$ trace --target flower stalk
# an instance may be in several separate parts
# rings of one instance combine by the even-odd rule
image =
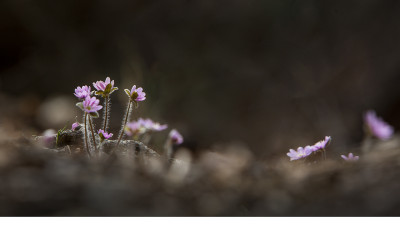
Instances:
[[[175,129],[172,129],[169,134],[168,137],[168,138],[164,146],[164,155],[167,159],[172,158],[173,154],[173,145],[179,145],[183,143],[183,138],[181,134]]]
[[[98,153],[96,141],[94,133],[94,131],[92,123],[91,118],[89,118],[89,123],[92,135],[93,142],[95,153],[98,157]]]
[[[84,116],[84,125],[85,129],[84,133],[85,137],[86,150],[88,154],[89,158],[90,159],[91,159],[91,155],[88,143],[87,130],[87,119],[88,115],[85,111]]]
[[[128,105],[126,112],[125,118],[123,123],[122,126],[118,140],[117,145],[118,148],[120,142],[122,138],[124,133],[124,129],[128,120],[128,118],[131,113],[131,105],[132,101],[130,99]]]
[[[124,134],[125,127],[129,117],[131,113],[131,107],[132,101],[135,105],[135,108],[138,108],[138,102],[140,101],[144,101],[146,98],[146,94],[141,87],[137,88],[136,89],[136,85],[134,85],[131,90],[127,89],[125,89],[125,93],[128,95],[129,99],[128,107],[126,113],[125,118],[120,131],[119,138],[117,144],[117,148]]]
[[[110,99],[108,94],[105,98],[105,105],[104,124],[103,129],[106,133],[107,128],[107,124],[109,117],[109,105]]]
[[[96,155],[98,153],[97,148],[93,130],[93,126],[91,120],[92,116],[94,118],[98,118],[99,114],[98,111],[103,108],[101,107],[103,106],[99,105],[99,100],[95,98],[97,97],[92,97],[88,94],[83,102],[80,102],[75,105],[80,108],[84,113],[84,117],[85,135],[85,140],[87,152],[90,158],[90,150],[88,142],[87,127],[87,121],[89,118],[89,123],[92,134],[94,145]]]
[[[93,85],[96,90],[94,93],[96,94],[94,95],[99,95],[103,97],[105,100],[104,106],[105,104],[104,120],[103,131],[106,132],[110,111],[109,107],[110,103],[110,94],[117,90],[118,90],[118,88],[114,86],[114,80],[111,81],[110,77],[107,77],[105,81],[98,81],[93,83]]]

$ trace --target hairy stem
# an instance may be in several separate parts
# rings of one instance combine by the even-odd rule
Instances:
[[[362,141],[361,145],[361,149],[364,154],[370,152],[373,144],[372,136],[368,133],[367,134]]]
[[[124,133],[124,129],[126,125],[128,118],[130,114],[130,109],[132,101],[130,100],[129,99],[128,107],[126,113],[125,119],[122,125],[122,126],[119,137],[117,144],[117,148],[121,140]]]
[[[91,130],[93,141],[94,146],[95,150],[95,153],[98,154],[96,143],[95,137],[93,129],[93,124],[92,126],[91,118],[89,118],[89,123]]]
[[[150,142],[152,136],[152,132],[150,131],[145,133],[144,133],[141,139],[141,142],[145,144],[146,145],[148,145]]]
[[[86,152],[87,151],[89,158],[91,158],[91,154],[89,148],[88,142],[87,131],[87,116],[88,116],[86,112],[85,113],[84,118],[85,134]]]
[[[167,159],[172,158],[173,148],[173,144],[171,138],[168,137],[164,146],[164,155]]]
[[[103,128],[104,132],[107,132],[106,129],[107,129],[107,125],[109,112],[109,96],[108,94],[105,98],[105,111],[104,122],[104,126]]]

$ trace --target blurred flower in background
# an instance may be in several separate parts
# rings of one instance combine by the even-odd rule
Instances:
[[[365,113],[364,117],[364,121],[366,125],[367,130],[367,134],[369,134],[378,138],[382,140],[386,140],[390,138],[393,134],[394,130],[390,125],[385,122],[380,118],[376,115],[375,111],[371,110],[370,110]]]
[[[359,160],[359,156],[354,156],[353,153],[349,153],[348,156],[342,155],[340,156],[346,161],[357,161]]]

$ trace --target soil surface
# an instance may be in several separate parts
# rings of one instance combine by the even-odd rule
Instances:
[[[322,156],[317,155],[312,160],[290,163],[287,157],[271,162],[258,159],[245,147],[237,144],[221,145],[194,157],[185,148],[178,148],[173,159],[166,160],[162,155],[138,142],[128,141],[111,156],[105,151],[97,158],[88,159],[87,155],[80,147],[81,140],[58,146],[44,147],[40,141],[41,137],[25,138],[21,137],[2,141],[0,147],[0,215],[5,216],[399,216],[400,208],[400,153],[399,136],[385,142],[373,141],[369,143],[368,152],[360,156],[360,161],[352,163],[339,160],[323,160]],[[74,135],[78,133],[66,130],[65,135]]]

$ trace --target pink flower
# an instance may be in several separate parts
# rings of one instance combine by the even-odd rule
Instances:
[[[146,129],[142,125],[141,123],[137,121],[133,121],[126,124],[125,129],[125,134],[127,134],[129,136],[135,135],[142,134],[146,132]]]
[[[41,144],[48,148],[49,148],[53,147],[56,141],[57,133],[55,130],[51,129],[48,129],[44,131],[42,135],[43,137],[42,141],[41,139]]]
[[[144,101],[146,98],[146,94],[147,93],[143,92],[143,88],[140,87],[138,88],[137,89],[135,84],[130,91],[127,89],[125,89],[126,94],[130,97],[130,100],[136,102],[140,101]]]
[[[166,124],[162,125],[159,123],[153,123],[153,125],[151,129],[151,130],[156,131],[160,131],[164,130],[168,128],[168,125]]]
[[[290,157],[290,161],[296,160],[307,157],[308,156],[312,153],[313,149],[313,147],[309,146],[305,146],[307,147],[298,147],[297,151],[290,149],[290,151],[286,155]]]
[[[85,112],[89,114],[93,117],[98,117],[98,115],[97,111],[103,108],[101,107],[103,106],[99,105],[99,100],[95,97],[93,97],[87,96],[85,100],[82,102],[77,103],[76,105],[80,108]]]
[[[71,130],[75,130],[76,128],[80,126],[81,125],[77,122],[76,122],[72,124],[72,126]]]
[[[80,99],[84,99],[88,96],[90,96],[91,88],[86,85],[84,86],[82,86],[82,88],[78,86],[75,90],[75,91],[74,95]]]
[[[169,134],[169,138],[171,139],[173,143],[178,145],[183,143],[183,138],[179,132],[177,130],[173,129],[174,130],[171,130]]]
[[[382,140],[384,140],[388,139],[393,135],[394,131],[394,129],[380,118],[376,116],[376,113],[372,110],[368,110],[364,116],[364,121],[368,130],[368,132],[372,134],[374,136]]]
[[[342,158],[346,161],[357,161],[359,160],[359,156],[354,156],[353,153],[349,153],[348,157],[344,156],[346,155],[341,155]]]
[[[136,121],[133,121],[127,124],[125,128],[125,133],[129,136],[130,136],[138,134],[143,134],[150,131],[160,131],[164,130],[169,126],[167,125],[161,125],[161,124],[157,122],[154,122],[150,119],[146,119],[140,118]]]
[[[110,79],[108,76],[105,81],[106,82],[100,81],[95,82],[97,83],[93,83],[93,85],[96,89],[97,91],[94,93],[97,95],[102,95],[103,97],[108,95],[119,89],[116,87],[114,87],[114,81],[113,79],[110,83]]]
[[[95,97],[90,98],[89,95],[85,100],[84,102],[83,100],[83,105],[85,112],[89,113],[94,112],[96,112],[103,108],[101,107],[103,106],[99,105],[99,100]]]
[[[331,137],[330,136],[326,136],[325,139],[316,143],[312,146],[310,147],[312,147],[312,151],[315,152],[322,149],[325,149],[328,144],[330,143],[331,139]]]
[[[167,125],[161,125],[160,123],[156,122],[154,122],[150,119],[145,119],[139,118],[137,122],[138,122],[140,126],[144,127],[146,130],[151,131],[160,131],[164,130],[169,126]]]
[[[152,127],[153,123],[154,122],[150,119],[146,119],[140,118],[137,120],[138,125],[145,128],[146,129],[150,129]]]
[[[112,133],[108,133],[101,129],[100,130],[99,128],[98,133],[102,141],[105,139],[108,139],[112,137],[113,135]]]

